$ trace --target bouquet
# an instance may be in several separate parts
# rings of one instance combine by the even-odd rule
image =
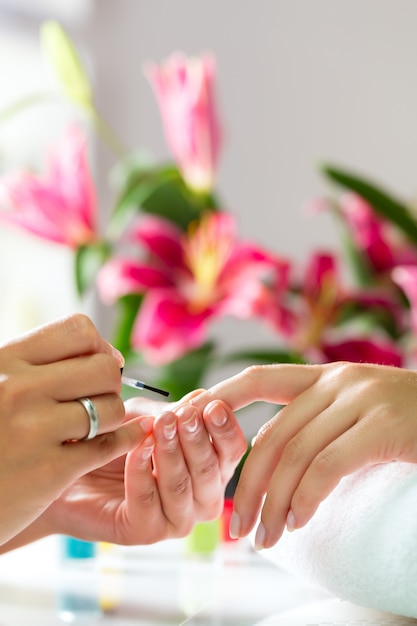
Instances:
[[[95,288],[101,301],[116,310],[112,341],[125,355],[128,367],[153,367],[159,385],[167,388],[174,399],[201,385],[211,369],[227,363],[324,362],[339,360],[364,361],[402,366],[414,363],[416,351],[415,332],[417,325],[417,220],[411,203],[398,198],[360,176],[333,165],[321,165],[321,171],[329,182],[329,196],[311,201],[311,211],[331,211],[341,228],[342,242],[336,250],[317,250],[310,254],[303,265],[257,243],[240,239],[236,217],[225,207],[215,184],[223,138],[223,130],[215,92],[216,62],[210,54],[192,58],[177,52],[160,64],[146,63],[144,74],[154,92],[173,162],[163,164],[139,157],[135,150],[126,148],[98,112],[89,78],[75,44],[57,21],[43,23],[39,42],[55,71],[63,100],[72,102],[77,119],[51,148],[42,171],[3,172],[0,181],[0,221],[26,230],[56,245],[66,245],[74,249],[74,273],[79,297]],[[115,153],[115,163],[110,175],[113,211],[103,233],[97,228],[99,211],[92,172],[89,165],[87,127],[92,127]],[[214,324],[226,316],[244,322],[256,319],[268,328],[271,336],[267,346],[247,346],[228,354],[211,336]],[[0,123],[27,107],[41,104],[30,96],[0,112]]]

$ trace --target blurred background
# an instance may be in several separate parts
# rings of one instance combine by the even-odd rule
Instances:
[[[280,253],[301,259],[313,248],[334,247],[338,241],[330,215],[305,216],[305,203],[329,189],[318,169],[323,160],[355,170],[410,198],[417,193],[417,83],[415,70],[417,55],[417,3],[413,0],[255,0],[211,0],[207,2],[181,0],[0,0],[0,104],[1,108],[29,93],[49,91],[53,81],[39,50],[39,25],[46,19],[58,19],[73,38],[86,61],[95,90],[97,107],[129,148],[145,149],[157,159],[169,158],[155,98],[143,74],[143,64],[149,60],[159,62],[178,49],[191,56],[210,50],[217,59],[217,88],[225,134],[217,187],[227,208],[238,217],[240,235]],[[82,307],[75,294],[71,251],[1,227],[0,234],[0,340],[39,324]],[[30,163],[39,168],[45,147],[74,116],[70,107],[54,102],[33,107],[0,126],[0,168]],[[113,161],[105,145],[95,140],[92,158],[103,220],[112,206],[107,177]],[[241,333],[262,339],[263,329],[256,324],[243,327],[226,319],[215,328],[222,341],[240,344]],[[84,304],[103,333],[109,333],[109,312],[94,301]]]

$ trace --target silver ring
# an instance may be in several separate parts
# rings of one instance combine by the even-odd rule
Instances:
[[[81,403],[84,407],[87,413],[89,420],[89,431],[86,437],[81,440],[91,440],[97,435],[99,427],[99,417],[97,408],[93,401],[88,398],[80,398],[76,400]]]

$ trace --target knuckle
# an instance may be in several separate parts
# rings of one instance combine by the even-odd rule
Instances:
[[[82,313],[77,313],[69,318],[68,322],[70,330],[76,336],[79,341],[82,341],[84,348],[89,348],[94,349],[98,339],[98,333],[96,328],[91,319],[86,315]]]
[[[214,474],[218,472],[219,468],[219,464],[217,456],[213,454],[208,458],[198,467],[197,472],[197,476],[205,480],[210,480]]]
[[[334,452],[330,449],[325,449],[316,456],[311,465],[313,472],[317,475],[325,477],[333,472],[335,468],[337,460]]]
[[[187,473],[183,475],[179,476],[174,479],[167,484],[167,489],[169,493],[176,497],[181,497],[185,495],[189,490],[191,483],[190,477]]]
[[[153,486],[144,491],[139,493],[136,498],[139,504],[147,508],[151,507],[156,503],[157,499],[157,495],[156,490]]]
[[[292,465],[296,465],[304,458],[305,454],[305,447],[301,437],[299,436],[295,436],[290,440],[284,448],[282,455],[282,459],[285,464]]]
[[[115,433],[106,433],[95,438],[94,442],[95,441],[98,448],[98,453],[105,463],[106,462],[113,459],[115,451],[116,445]]]

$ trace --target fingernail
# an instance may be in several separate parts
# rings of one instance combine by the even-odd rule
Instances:
[[[149,434],[153,429],[154,418],[148,416],[144,416],[140,421],[140,425],[145,434]]]
[[[111,346],[112,350],[114,356],[118,362],[120,367],[123,368],[125,364],[125,360],[123,355],[122,354],[118,349],[113,346]]]
[[[239,514],[235,511],[233,511],[230,519],[229,534],[232,539],[236,539],[240,537],[241,525],[241,520]]]
[[[164,425],[163,430],[164,435],[168,440],[172,440],[175,436],[177,431],[176,423],[174,420],[174,422]]]
[[[264,548],[265,546],[266,531],[264,526],[262,522],[259,523],[255,536],[254,545],[254,546],[256,550],[260,550]]]
[[[176,412],[177,416],[181,419],[181,425],[187,432],[191,434],[196,432],[199,425],[198,414],[195,408],[190,406],[184,406],[179,408]]]
[[[295,530],[296,526],[296,522],[294,514],[291,509],[288,513],[286,520],[286,526],[288,531],[291,532]]]
[[[141,454],[143,460],[146,461],[151,457],[154,451],[154,447],[155,447],[154,441],[152,437],[147,437],[142,447]]]
[[[227,414],[225,410],[221,405],[216,404],[208,408],[208,414],[209,418],[213,425],[220,427],[226,423],[227,419]]]

